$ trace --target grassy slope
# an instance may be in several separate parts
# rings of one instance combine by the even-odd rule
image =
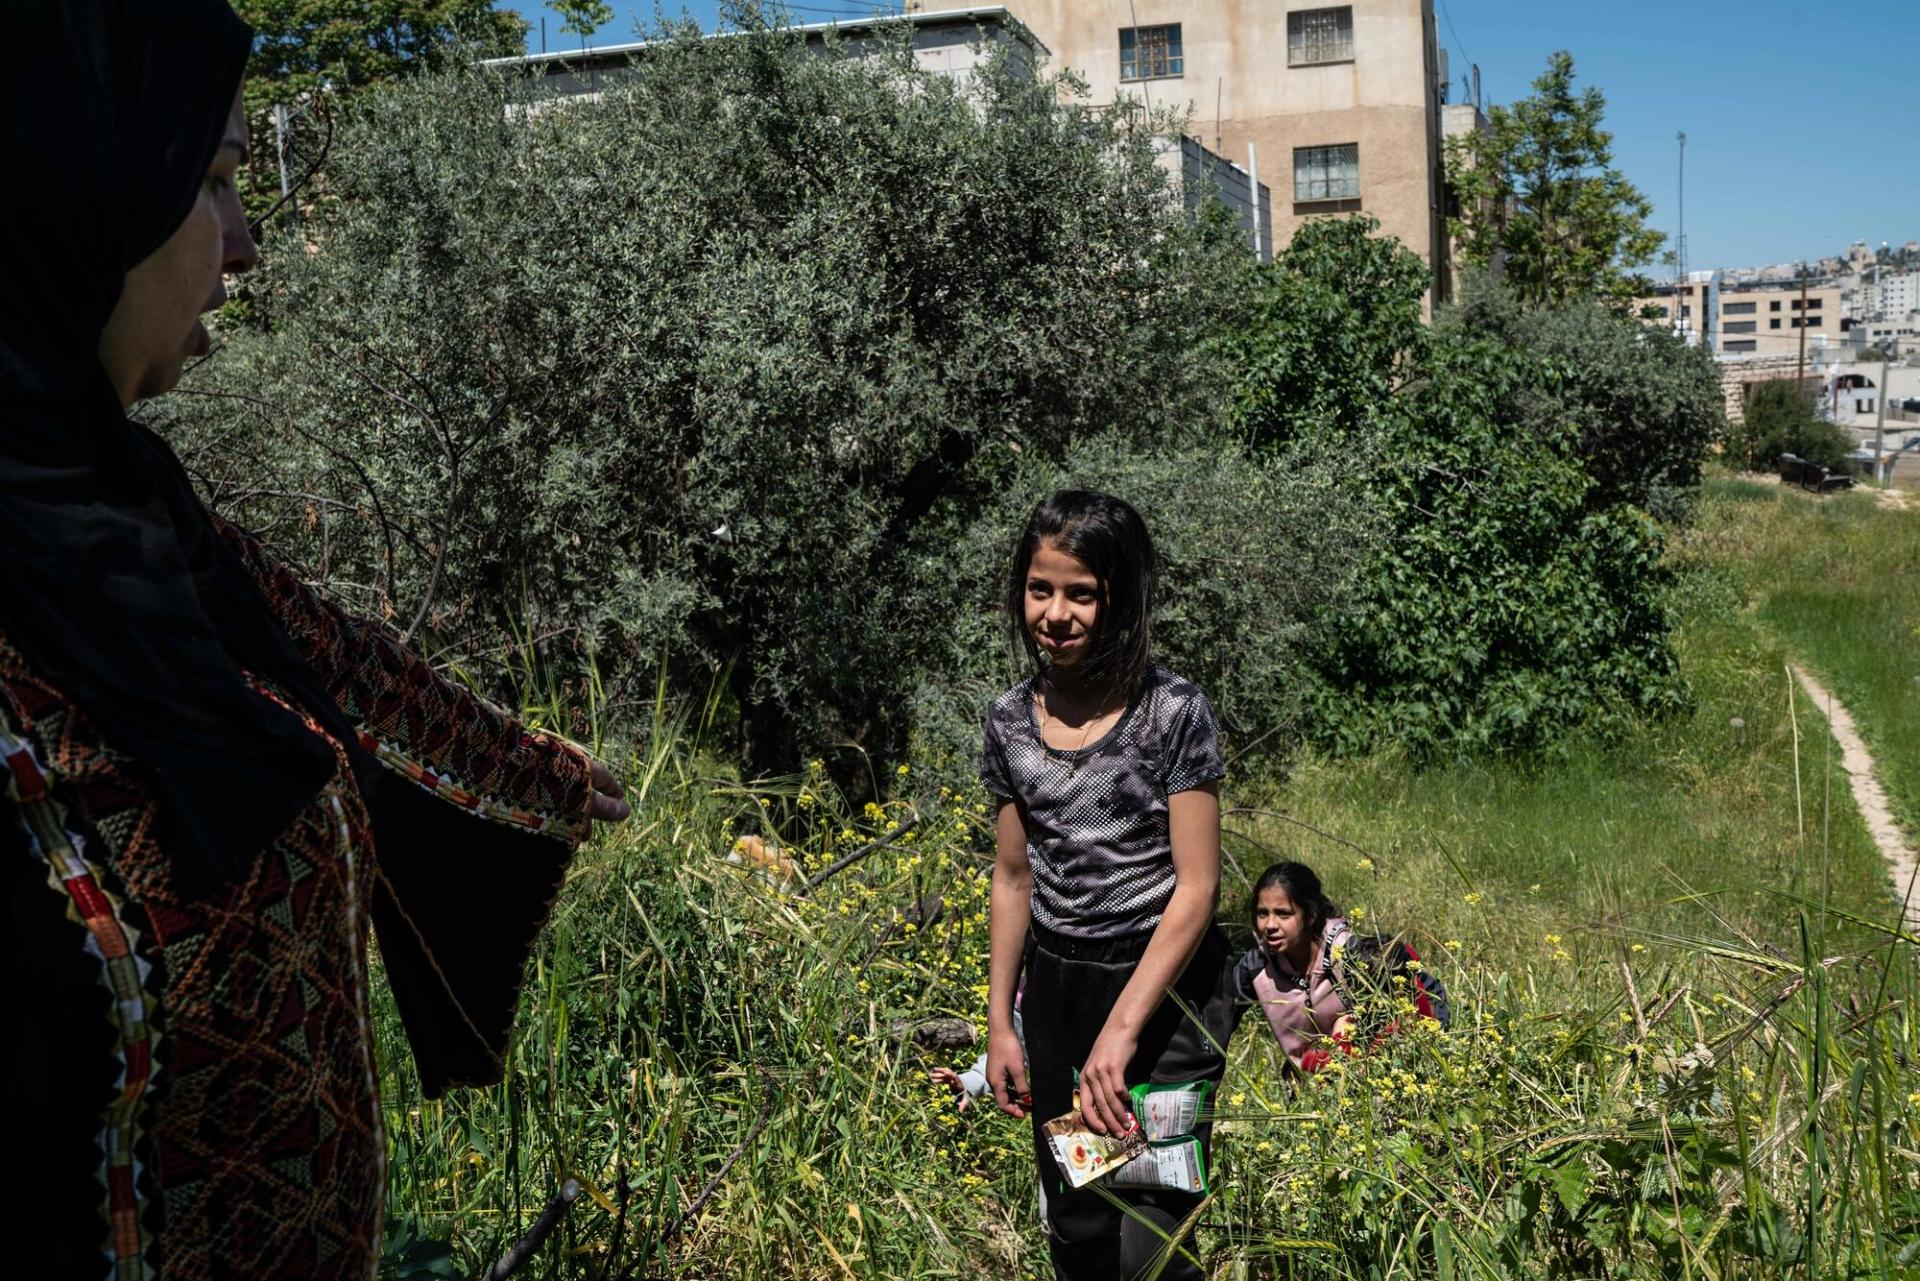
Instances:
[[[1885,878],[1846,797],[1824,766],[1824,722],[1800,704],[1801,823],[1781,633],[1749,600],[1738,564],[1763,500],[1717,485],[1685,550],[1679,647],[1697,698],[1692,714],[1613,744],[1578,744],[1557,760],[1407,770],[1395,761],[1308,762],[1285,781],[1237,778],[1228,804],[1295,815],[1328,836],[1261,813],[1230,817],[1229,851],[1248,874],[1269,857],[1305,857],[1375,923],[1411,929],[1454,988],[1461,1015],[1452,1038],[1419,1035],[1298,1093],[1279,1085],[1270,1040],[1251,1028],[1237,1039],[1221,1109],[1220,1188],[1200,1236],[1216,1267],[1297,1276],[1508,1275],[1556,1265],[1586,1276],[1611,1262],[1643,1274],[1776,1276],[1796,1246],[1788,1207],[1814,1196],[1823,1264],[1837,1248],[1859,1259],[1920,1221],[1912,1058],[1920,1053],[1910,949],[1880,979],[1884,937],[1860,923],[1803,912],[1790,895],[1821,896],[1860,919],[1890,916]],[[677,1246],[671,1270],[687,1276],[1024,1276],[1042,1268],[1022,1126],[980,1109],[958,1118],[924,1089],[925,1060],[889,1030],[893,1019],[982,1012],[985,825],[947,800],[848,815],[817,781],[793,780],[755,797],[723,782],[682,736],[658,735],[658,766],[629,827],[584,854],[531,984],[507,1088],[418,1103],[389,1010],[383,1013],[396,1216],[454,1244],[467,1272],[527,1222],[564,1171],[594,1184],[535,1275],[588,1275],[653,1240],[767,1106],[772,1119]],[[815,865],[893,823],[911,823],[915,841],[875,853],[802,902],[720,861],[734,833],[805,826]],[[1652,1056],[1677,1057],[1699,1040],[1716,1047],[1706,1102]],[[888,928],[894,912],[935,890],[948,909],[929,929]],[[1805,1100],[1813,1095],[1832,1173],[1810,1184]],[[1739,1040],[1721,1040],[1784,991],[1773,1017]],[[1831,1024],[1829,1010],[1875,1011],[1898,998],[1895,1016]],[[1857,693],[1849,701],[1868,732],[1881,723]],[[1859,1095],[1829,1088],[1858,1067]]]
[[[1896,813],[1910,833],[1920,834],[1920,502],[1889,509],[1864,492],[1818,498],[1772,485],[1719,480],[1689,549],[1702,565],[1729,578],[1745,595],[1757,619],[1848,706],[1874,754]]]

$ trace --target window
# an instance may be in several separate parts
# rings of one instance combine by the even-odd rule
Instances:
[[[1781,328],[1781,320],[1778,318],[1771,318],[1769,321],[1769,328],[1776,330]]]
[[[1866,400],[1856,399],[1855,406],[1855,412],[1861,414],[1872,412],[1874,407],[1874,402],[1870,400]]]
[[[1181,27],[1177,24],[1120,29],[1121,80],[1126,81],[1182,76],[1184,72]]]
[[[1349,61],[1353,59],[1353,26],[1351,5],[1345,7],[1298,11],[1288,13],[1288,50],[1290,67]]]
[[[1781,310],[1781,304],[1779,300],[1774,300],[1769,302],[1769,310],[1772,312],[1777,312]]]
[[[1296,148],[1294,152],[1294,201],[1299,202],[1359,199],[1361,194],[1358,172],[1358,144],[1342,144],[1331,146]]]
[[[1725,313],[1731,315],[1748,315],[1756,313],[1757,303],[1750,302],[1729,302],[1724,308]]]
[[[1730,340],[1723,343],[1722,351],[1729,353],[1742,353],[1755,352],[1757,348],[1757,340],[1749,338],[1742,340]]]
[[[1739,322],[1728,322],[1723,325],[1723,333],[1737,333],[1742,334],[1756,332],[1756,321],[1741,321]]]

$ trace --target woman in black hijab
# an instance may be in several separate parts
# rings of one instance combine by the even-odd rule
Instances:
[[[206,512],[166,443],[125,416],[133,401],[165,391],[209,341],[199,316],[224,301],[223,275],[251,268],[256,253],[232,182],[248,146],[237,92],[252,36],[222,0],[13,0],[0,17],[0,132],[11,193],[0,209],[0,811],[16,1035],[5,1060],[7,1131],[38,1172],[35,1231],[8,1244],[42,1275],[367,1275],[376,1259],[384,1206],[384,1144],[370,1041],[365,944],[372,923],[427,1092],[498,1079],[524,959],[588,821],[626,816],[611,775],[571,744],[526,730],[432,672],[381,627],[341,615],[242,532]]]

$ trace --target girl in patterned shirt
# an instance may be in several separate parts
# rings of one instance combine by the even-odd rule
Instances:
[[[987,1080],[997,1103],[1009,1114],[1034,1118],[1037,1174],[1044,1190],[1052,1259],[1059,1278],[1133,1278],[1149,1271],[1198,1196],[1166,1189],[1114,1189],[1127,1211],[1094,1188],[1069,1189],[1045,1142],[1042,1123],[1071,1109],[1077,1081],[1085,1121],[1100,1133],[1122,1133],[1134,1125],[1128,1088],[1142,1082],[1219,1081],[1234,1009],[1224,978],[1229,950],[1214,922],[1220,866],[1218,785],[1225,772],[1215,717],[1197,687],[1151,662],[1148,631],[1158,562],[1145,523],[1124,500],[1085,491],[1062,491],[1037,506],[1016,544],[1005,592],[1009,629],[1032,674],[994,701],[987,718],[981,780],[999,802],[992,914]],[[1196,1279],[1202,1272],[1189,1250],[1179,1246],[1160,1275]],[[1013,994],[1024,969],[1025,1061],[1013,1019]],[[1203,1148],[1210,1135],[1204,1122],[1195,1130]]]

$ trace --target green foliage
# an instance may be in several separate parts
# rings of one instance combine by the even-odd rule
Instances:
[[[323,162],[332,132],[331,116],[341,102],[368,88],[446,66],[459,58],[511,56],[523,52],[527,24],[514,10],[497,8],[493,0],[235,0],[234,9],[255,31],[243,89],[253,159],[240,175],[240,191],[250,217],[260,219],[282,199],[280,167],[284,164],[289,184],[309,180]],[[237,299],[224,314],[229,321],[251,320],[256,313],[252,282],[243,282]],[[316,195],[310,189],[299,194],[294,216],[311,205]],[[275,125],[275,107],[285,108],[284,128]]]
[[[1611,134],[1601,127],[1606,101],[1595,85],[1575,93],[1573,56],[1563,51],[1550,55],[1546,71],[1533,82],[1534,95],[1490,108],[1486,127],[1447,142],[1447,180],[1459,198],[1460,214],[1449,223],[1465,264],[1484,269],[1500,264],[1505,277],[1528,303],[1550,303],[1590,294],[1622,301],[1645,289],[1632,271],[1653,261],[1666,237],[1645,224],[1653,206],[1612,163]]]
[[[1328,740],[1349,751],[1396,740],[1418,757],[1457,749],[1544,747],[1582,723],[1617,727],[1634,714],[1671,711],[1683,693],[1669,647],[1662,531],[1644,512],[1623,504],[1589,509],[1592,481],[1578,459],[1571,427],[1554,436],[1517,431],[1502,421],[1503,408],[1525,393],[1537,371],[1523,355],[1485,340],[1438,340],[1406,405],[1380,419],[1368,492],[1394,534],[1362,571],[1362,604],[1354,621],[1339,629],[1322,661],[1321,722]]]
[[[1797,387],[1791,378],[1758,383],[1750,389],[1744,409],[1744,421],[1730,433],[1729,452],[1740,465],[1755,470],[1774,470],[1781,454],[1789,453],[1835,471],[1845,471],[1853,445],[1844,430],[1818,417],[1811,392]]]
[[[1550,306],[1525,307],[1512,290],[1482,275],[1467,278],[1460,303],[1439,313],[1437,324],[1492,336],[1529,352],[1542,368],[1539,386],[1521,396],[1520,419],[1536,430],[1558,431],[1564,422],[1575,425],[1577,454],[1594,483],[1586,502],[1590,510],[1622,502],[1638,506],[1666,521],[1683,518],[1699,486],[1703,459],[1726,430],[1718,369],[1710,353],[1657,326],[1649,325],[1591,299],[1577,299]]]
[[[1308,221],[1264,270],[1251,316],[1221,342],[1227,358],[1242,374],[1231,408],[1235,424],[1257,445],[1273,445],[1312,436],[1356,440],[1402,382],[1424,339],[1419,302],[1430,282],[1425,264],[1396,240],[1378,235],[1379,222],[1369,216]]]
[[[254,49],[248,65],[247,91],[249,108],[292,100],[327,83],[338,92],[351,92],[445,65],[444,54],[455,48],[483,57],[522,53],[527,24],[514,10],[496,8],[492,0],[235,0],[235,11],[255,29]]]
[[[596,665],[622,703],[664,652],[682,689],[702,692],[722,668],[755,765],[784,770],[805,755],[898,754],[913,691],[942,679],[954,621],[991,607],[955,540],[1036,461],[1099,433],[1144,450],[1199,437],[1229,385],[1203,337],[1238,307],[1248,254],[1231,229],[1185,216],[1145,133],[1007,65],[962,81],[918,71],[902,42],[820,53],[776,30],[706,41],[680,29],[651,48],[639,75],[613,77],[598,102],[527,103],[524,87],[468,70],[398,83],[359,98],[335,148],[328,201],[302,229],[314,252],[272,245],[262,280],[266,332],[234,337],[172,403],[216,500],[269,533],[353,607],[395,618],[499,691],[500,637],[513,625],[560,672]]]
[[[613,8],[603,0],[547,0],[547,5],[563,18],[561,29],[566,32],[579,35],[584,41],[614,18]]]
[[[1313,722],[1321,739],[1349,752],[1396,740],[1423,759],[1444,751],[1541,747],[1582,723],[1618,725],[1634,713],[1667,711],[1679,704],[1681,688],[1668,647],[1661,530],[1643,510],[1602,492],[1593,471],[1614,464],[1608,453],[1583,456],[1580,415],[1596,425],[1595,438],[1626,431],[1600,393],[1610,385],[1596,377],[1583,382],[1564,351],[1464,325],[1420,326],[1418,264],[1360,220],[1308,223],[1266,277],[1253,326],[1235,349],[1245,377],[1235,406],[1241,428],[1253,442],[1304,441],[1343,453],[1364,501],[1390,533],[1364,562],[1358,611],[1335,623],[1317,659]],[[1551,316],[1537,324],[1558,342],[1566,323]],[[1603,331],[1620,347],[1634,341],[1632,332]]]

